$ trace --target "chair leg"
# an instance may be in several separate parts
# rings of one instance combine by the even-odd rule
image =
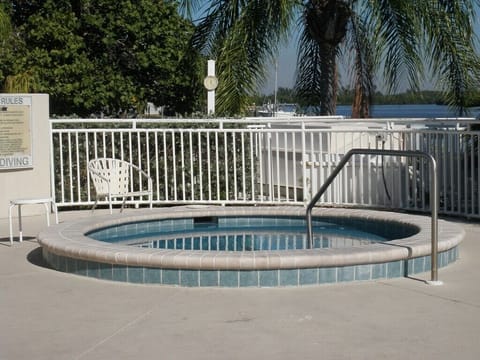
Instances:
[[[52,212],[53,211],[55,215],[55,221],[57,225],[59,223],[58,216],[58,210],[56,205],[53,200],[51,203]]]
[[[17,204],[18,211],[18,215],[19,231],[19,242],[22,242],[23,240],[23,232],[22,223],[21,206],[22,206],[21,204]]]
[[[13,233],[12,216],[12,208],[16,205],[12,204],[11,204],[9,208],[9,221],[10,239],[10,245],[13,245]]]
[[[98,202],[98,198],[96,198],[95,202],[92,208],[92,213],[93,213],[96,207]]]
[[[112,198],[109,193],[108,198],[109,204],[110,214],[113,214],[112,205]]]
[[[50,217],[48,205],[47,203],[42,204],[44,205],[46,217],[47,225],[49,228],[50,224]]]

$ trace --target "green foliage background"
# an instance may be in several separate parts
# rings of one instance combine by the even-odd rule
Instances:
[[[166,105],[165,113],[169,115],[190,113],[198,107],[199,93],[202,89],[199,68],[203,65],[200,56],[191,49],[189,42],[194,29],[194,24],[178,15],[176,1],[135,0],[87,0],[79,1],[53,0],[19,1],[5,3],[5,10],[10,16],[14,31],[9,38],[3,38],[0,50],[0,81],[13,91],[20,90],[8,84],[23,84],[24,91],[50,93],[51,113],[57,115],[76,115],[84,117],[92,114],[123,117],[130,113],[141,113],[148,100],[158,106]]]

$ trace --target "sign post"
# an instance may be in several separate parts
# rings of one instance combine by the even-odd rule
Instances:
[[[215,60],[208,60],[208,64],[207,75],[204,80],[204,85],[207,90],[207,115],[215,115],[215,90],[218,85],[218,79],[215,75]]]

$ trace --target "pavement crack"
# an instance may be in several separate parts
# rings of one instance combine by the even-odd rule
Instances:
[[[226,320],[223,322],[228,323],[237,323],[246,322],[250,322],[254,320],[254,318],[248,316],[242,312],[240,312],[237,318]]]
[[[456,298],[434,294],[425,291],[414,289],[412,289],[400,286],[393,284],[381,282],[383,285],[393,287],[407,291],[423,295],[429,297],[435,298],[441,300],[452,303],[465,305],[473,308],[480,309],[480,304],[476,304],[471,302],[466,301]]]
[[[145,312],[123,326],[118,329],[108,336],[104,338],[80,354],[74,359],[78,360],[84,358],[84,356],[93,351],[117,335],[145,318],[153,312],[153,309],[149,309],[151,310]]]
[[[226,320],[225,323],[236,323],[245,322],[249,322],[255,320],[252,318],[242,318],[240,319],[236,319]]]

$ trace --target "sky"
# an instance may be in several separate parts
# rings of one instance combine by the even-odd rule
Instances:
[[[277,86],[279,87],[292,88],[294,84],[297,55],[296,41],[292,40],[290,43],[280,48],[276,66],[274,64],[270,64],[269,77],[265,84],[261,87],[260,92],[267,94],[270,94],[274,92],[275,84],[275,66],[277,69]]]
[[[296,41],[292,36],[291,41],[283,46],[279,50],[279,55],[277,59],[277,86],[280,87],[292,88],[294,84],[297,54]],[[270,74],[265,84],[260,87],[260,92],[268,95],[273,93],[275,88],[275,64],[271,64],[269,74]],[[480,16],[476,16],[475,23],[475,32],[480,39]],[[477,8],[476,14],[480,15],[480,8]],[[381,84],[377,84],[381,90]],[[424,87],[428,88],[427,83]]]

